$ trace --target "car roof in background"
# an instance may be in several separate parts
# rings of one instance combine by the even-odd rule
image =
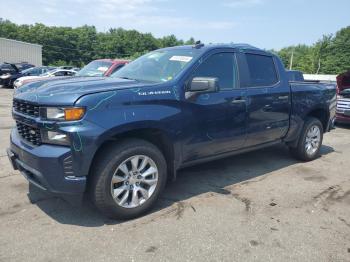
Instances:
[[[125,63],[130,62],[130,60],[124,59],[97,59],[90,62],[98,61],[102,61],[114,63]]]
[[[48,73],[63,72],[72,72],[76,73],[77,71],[69,69],[56,68],[54,69],[49,71],[44,74]]]

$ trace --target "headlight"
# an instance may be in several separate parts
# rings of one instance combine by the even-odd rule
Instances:
[[[18,80],[17,79],[14,83],[14,86],[18,88],[19,87],[23,85],[22,81]]]
[[[84,108],[79,107],[65,108],[47,107],[46,110],[46,118],[50,120],[68,121],[72,121],[79,120],[84,116],[85,110]]]
[[[53,131],[43,131],[42,134],[42,142],[45,143],[63,145],[69,145],[69,137],[65,134]]]

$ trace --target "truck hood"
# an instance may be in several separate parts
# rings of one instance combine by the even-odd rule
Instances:
[[[77,99],[84,95],[118,89],[134,88],[138,88],[142,86],[149,85],[149,83],[117,78],[97,77],[68,77],[70,78],[56,80],[54,79],[50,79],[42,81],[29,83],[20,88],[15,91],[14,98],[42,105],[58,105],[62,106],[69,105],[73,105]]]

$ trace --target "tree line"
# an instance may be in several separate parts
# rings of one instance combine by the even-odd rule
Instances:
[[[278,51],[271,50],[279,55],[287,68],[289,68],[292,63],[292,69],[302,71],[311,74],[339,74],[344,72],[350,70],[350,26],[341,29],[333,35],[326,35],[311,46],[305,45],[300,45],[285,47]]]
[[[98,32],[94,26],[83,26],[74,28],[70,27],[53,26],[49,26],[39,23],[32,25],[18,25],[9,21],[0,18],[0,37],[38,44],[42,45],[43,64],[48,65],[66,65],[83,66],[92,60],[103,58],[118,58],[133,59],[152,50],[164,47],[188,44],[192,44],[196,41],[192,38],[186,41],[178,39],[173,35],[165,36],[161,38],[156,38],[150,33],[141,33],[135,30],[127,30],[120,28],[112,28],[105,32]]]
[[[149,51],[164,47],[188,44],[192,44],[196,41],[192,38],[186,41],[177,38],[173,35],[165,36],[161,38],[156,38],[150,33],[141,33],[135,30],[127,30],[120,28],[112,28],[105,32],[98,32],[95,27],[86,25],[74,28],[70,27],[52,26],[46,26],[40,23],[32,25],[18,25],[9,21],[0,18],[0,37],[43,45],[43,64],[50,65],[67,65],[82,66],[95,59],[102,58],[124,58],[133,59]],[[314,74],[338,74],[350,69],[350,26],[340,30],[333,35],[326,35],[311,46],[305,45],[299,45],[286,47],[279,50],[270,50],[279,55],[288,69],[292,62],[292,69]]]

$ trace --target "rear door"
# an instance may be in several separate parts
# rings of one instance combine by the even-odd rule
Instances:
[[[184,145],[184,162],[198,159],[231,151],[243,146],[245,141],[245,127],[246,116],[245,91],[238,88],[238,73],[235,55],[233,52],[220,52],[211,55],[196,68],[190,78],[190,80],[194,77],[215,77],[219,79],[219,91],[211,93],[186,93],[186,100],[183,108],[188,120],[186,133],[189,135]]]
[[[274,56],[259,52],[247,52],[238,54],[239,59],[241,87],[247,90],[247,138],[245,146],[248,147],[274,141],[280,139],[286,135],[289,126],[290,94],[290,90],[289,83],[285,81],[281,81],[277,62]]]

